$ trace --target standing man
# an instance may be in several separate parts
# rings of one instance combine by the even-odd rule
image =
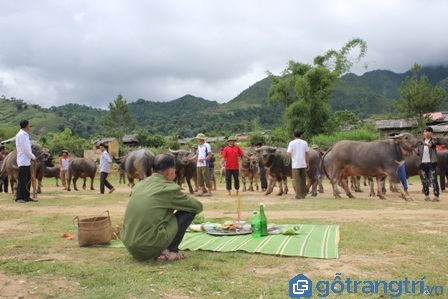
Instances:
[[[135,259],[143,261],[152,259],[172,261],[186,259],[186,255],[179,252],[179,246],[188,228],[194,219],[195,215],[203,211],[203,206],[198,200],[183,193],[178,185],[173,181],[175,177],[175,160],[173,156],[165,154],[157,154],[154,159],[153,169],[154,173],[135,186],[127,205],[123,222],[123,228],[120,233],[120,238],[127,249]]]
[[[237,140],[235,136],[231,136],[227,140],[228,144],[223,150],[221,155],[222,155],[221,165],[225,165],[226,187],[227,195],[231,196],[231,188],[232,178],[233,176],[235,190],[237,195],[239,194],[239,157],[245,157],[250,160],[254,159],[245,154],[238,145],[235,145],[236,140]]]
[[[16,203],[37,202],[38,200],[30,197],[31,179],[31,161],[34,161],[36,158],[32,151],[30,139],[28,133],[30,129],[29,120],[20,120],[20,130],[17,134],[15,138],[17,154],[18,174],[17,194],[16,199]]]
[[[59,159],[60,171],[60,175],[64,189],[62,190],[67,190],[69,186],[70,182],[68,180],[69,163],[70,163],[69,155],[67,150],[63,150],[60,158]]]
[[[110,171],[110,165],[112,164],[112,160],[109,155],[106,149],[105,144],[101,143],[100,146],[100,150],[102,154],[100,158],[100,162],[99,166],[100,170],[100,194],[104,194],[105,188],[105,186],[110,190],[109,193],[115,192],[115,188],[111,185],[107,179],[107,177]]]
[[[306,186],[306,171],[309,166],[309,154],[308,143],[300,138],[302,137],[303,131],[297,130],[294,134],[295,139],[290,142],[287,149],[288,156],[292,158],[292,170],[293,186],[296,194],[295,199],[304,199],[307,193]]]
[[[196,154],[192,156],[187,159],[189,161],[197,159],[197,178],[199,187],[199,191],[198,196],[211,196],[212,185],[209,176],[209,161],[212,156],[211,148],[209,144],[205,142],[206,138],[204,134],[200,133],[195,137],[198,141],[198,149]],[[206,192],[205,185],[208,189],[208,192]]]
[[[8,179],[8,175],[5,175],[4,178],[1,178],[0,176],[0,193],[3,192],[8,193],[8,185],[9,181]],[[1,147],[0,145],[0,172],[2,167],[3,163],[4,158],[5,160],[6,154],[6,147],[2,145]]]
[[[436,171],[437,161],[437,155],[436,146],[433,142],[432,137],[433,130],[432,127],[426,127],[423,132],[424,137],[423,143],[419,148],[418,153],[420,157],[420,169],[421,175],[423,179],[423,189],[425,196],[425,201],[430,201],[439,202],[439,188],[438,184]],[[431,200],[429,196],[429,186],[430,182],[433,185],[434,198]]]
[[[267,189],[267,185],[266,170],[263,163],[260,158],[259,164],[260,172],[261,190],[263,192],[265,192]],[[259,142],[255,144],[255,148],[257,149],[262,147],[263,146],[263,142]]]

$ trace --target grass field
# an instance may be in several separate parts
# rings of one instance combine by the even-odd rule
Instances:
[[[76,236],[77,230],[73,223],[73,217],[86,218],[96,216],[107,210],[110,212],[113,226],[121,224],[130,190],[126,185],[119,185],[114,177],[112,181],[117,190],[112,194],[98,195],[99,181],[95,182],[96,191],[62,191],[62,187],[56,187],[53,179],[45,179],[43,193],[38,195],[39,203],[18,204],[11,201],[11,194],[0,193],[0,298],[283,298],[288,298],[288,280],[301,273],[314,281],[324,280],[333,282],[336,273],[341,273],[341,279],[399,281],[406,279],[414,281],[424,280],[425,286],[443,286],[447,292],[448,257],[448,195],[442,193],[440,203],[424,202],[419,182],[414,181],[410,188],[414,201],[406,202],[388,191],[387,200],[369,198],[367,192],[355,194],[356,199],[332,199],[330,186],[325,183],[325,193],[303,200],[293,200],[293,193],[281,197],[273,195],[265,196],[258,192],[246,192],[241,195],[243,220],[249,221],[251,213],[263,201],[266,205],[266,212],[269,222],[280,224],[292,223],[331,224],[340,224],[339,259],[327,259],[291,258],[244,253],[187,252],[188,260],[173,262],[138,262],[132,259],[125,248],[79,247],[76,240],[68,240],[61,237],[61,233],[70,233]],[[228,213],[236,210],[238,198],[225,196],[223,184],[218,184],[218,190],[210,198],[199,198],[204,204],[204,215],[207,220],[222,222],[235,219],[236,215]],[[346,292],[339,295],[331,294],[327,298],[366,298],[365,294],[350,294]],[[393,293],[371,295],[367,298],[388,298]],[[401,294],[402,298],[418,298],[423,295]],[[318,298],[315,291],[312,296]]]

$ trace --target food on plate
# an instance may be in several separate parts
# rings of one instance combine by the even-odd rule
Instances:
[[[226,223],[225,221],[221,227],[222,230],[230,230],[241,229],[242,227],[241,225],[237,224],[234,222],[230,221],[226,221]]]

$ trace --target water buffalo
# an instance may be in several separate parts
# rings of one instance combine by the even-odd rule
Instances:
[[[38,182],[37,193],[41,193],[41,188],[43,187],[42,182],[43,178],[46,177],[55,177],[56,179],[56,186],[58,186],[58,178],[60,178],[60,167],[54,168],[55,166],[53,162],[54,157],[51,155],[44,161],[40,161],[40,162],[36,164],[36,177]]]
[[[46,166],[43,173],[43,177],[50,178],[55,178],[56,182],[56,186],[59,187],[58,180],[61,179],[60,173],[61,169],[60,165],[58,164],[52,167]],[[42,179],[40,179],[39,182],[40,187],[42,187],[42,183],[41,185]],[[38,188],[38,192],[39,194],[39,190]]]
[[[6,175],[10,175],[10,182],[14,201],[16,198],[16,193],[18,177],[17,152],[16,149],[7,155],[4,160],[0,172],[0,179],[2,180]],[[33,198],[35,198],[37,194],[37,184],[36,180],[37,166],[43,161],[47,160],[50,155],[49,154],[48,150],[44,148],[40,145],[36,143],[32,142],[31,145],[33,154],[36,156],[36,160],[31,162],[31,183],[33,190]]]
[[[259,162],[258,158],[251,160],[246,159],[248,158],[242,157],[242,161],[241,162],[239,171],[243,187],[242,191],[254,191],[253,185],[255,181],[256,190],[258,191],[259,189],[258,181],[260,178],[260,171]],[[246,185],[246,179],[250,180],[249,181],[249,187],[247,190]],[[247,154],[250,155],[252,154]]]
[[[91,180],[90,190],[94,190],[93,184],[96,173],[96,165],[94,161],[90,159],[86,158],[72,158],[69,164],[68,178],[68,182],[67,191],[71,191],[70,185],[73,177],[73,187],[75,191],[79,191],[76,184],[78,178],[83,178],[83,189],[86,190],[86,180],[89,176]]]
[[[383,187],[384,177],[388,176],[397,189],[406,200],[411,200],[410,196],[405,193],[399,181],[397,171],[400,163],[404,162],[405,155],[423,142],[417,139],[411,134],[407,133],[403,133],[393,137],[389,137],[389,141],[364,142],[343,140],[335,144],[332,149],[331,180],[334,198],[340,198],[340,193],[337,186],[339,181],[349,198],[354,198],[348,187],[347,180],[348,175],[359,176],[376,177],[378,185],[378,195],[381,199],[385,199],[382,191]]]
[[[268,186],[265,195],[272,193],[275,182],[277,181],[279,186],[279,191],[277,195],[287,194],[288,190],[287,183],[287,177],[292,177],[292,173],[291,158],[288,156],[285,148],[280,148],[265,146],[256,149],[255,152],[261,160],[266,170],[267,177],[269,180]],[[312,196],[317,196],[317,188],[318,178],[321,166],[321,159],[318,151],[310,148],[309,151],[309,161],[310,165],[307,169],[307,175],[308,181],[307,185],[308,191],[311,186],[312,188]]]
[[[131,188],[135,185],[134,183],[134,179],[138,179],[142,180],[152,175],[152,167],[154,160],[154,154],[150,151],[146,149],[136,150],[131,152],[126,155],[125,160],[124,167],[128,178],[129,184]]]
[[[220,179],[219,181],[221,184],[224,179],[225,181],[226,171],[225,166],[221,166],[220,169]]]
[[[195,188],[197,184],[197,169],[196,160],[189,161],[186,159],[192,155],[191,151],[181,150],[170,150],[171,154],[173,154],[175,158],[176,162],[176,176],[175,181],[180,185],[185,177],[190,193],[194,195],[194,191],[191,184],[191,178],[195,183]]]

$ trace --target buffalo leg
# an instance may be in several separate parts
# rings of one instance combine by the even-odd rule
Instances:
[[[94,187],[94,176],[93,176],[89,179],[91,179],[91,183],[90,190],[95,190]]]
[[[256,189],[256,191],[259,191],[258,179],[256,178],[255,177],[254,182]]]
[[[189,189],[190,194],[194,194],[194,190],[193,190],[191,182],[191,178],[190,177],[186,177],[186,181]]]
[[[275,178],[271,178],[271,176],[268,180],[268,188],[266,190],[265,195],[268,195],[272,193],[273,191],[274,186],[275,182]]]
[[[247,191],[246,190],[246,178],[243,176],[241,176],[241,181],[243,186],[242,191],[243,192]]]
[[[386,199],[383,193],[383,189],[384,183],[383,177],[378,177],[376,178],[377,182],[378,189],[377,191],[378,197],[381,199]]]
[[[83,190],[86,190],[86,178],[83,178]]]
[[[370,190],[369,197],[373,197],[377,195],[376,194],[374,188],[374,183],[372,178],[370,176],[368,179],[368,183],[370,187]]]
[[[335,199],[339,199],[341,198],[339,189],[338,188],[338,179],[336,179],[337,175],[336,173],[332,173],[331,177],[330,179],[333,191],[333,197],[334,195]]]
[[[289,190],[288,191],[287,181],[287,177],[284,177],[283,180],[284,189],[284,193],[285,195],[287,194]]]
[[[277,178],[277,180],[279,191],[277,194],[277,196],[281,196],[284,192],[283,189],[283,185],[282,178]]]
[[[79,191],[77,188],[76,183],[77,179],[75,176],[73,179],[73,187],[75,191]]]
[[[351,192],[348,186],[348,177],[345,177],[341,179],[340,182],[342,186],[346,193],[346,195],[350,198],[355,198]]]

